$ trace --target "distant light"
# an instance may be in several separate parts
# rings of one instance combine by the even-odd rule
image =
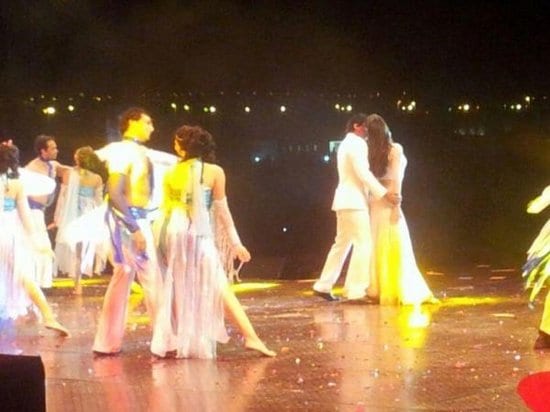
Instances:
[[[53,115],[57,112],[56,111],[55,107],[51,106],[49,106],[42,109],[42,112],[47,115]]]
[[[449,106],[448,108],[448,112],[452,112],[452,107]]]
[[[516,110],[519,111],[522,109],[522,105],[520,104],[516,104],[515,107]]]
[[[259,163],[261,160],[262,159],[258,156],[255,156],[253,159],[254,163]]]
[[[340,110],[340,103],[339,105],[338,103],[334,105],[334,107],[336,110]]]
[[[466,103],[466,105],[465,103],[462,107],[462,109],[464,112],[468,112],[470,109],[470,105]]]
[[[103,99],[99,96],[95,96],[93,99],[99,102]]]
[[[411,102],[407,107],[407,111],[412,112],[414,109],[415,108],[413,104]]]
[[[251,109],[249,106],[245,106],[244,109],[244,110],[246,113],[250,113]]]
[[[282,231],[286,233],[288,231],[287,227],[283,227],[282,230]]]
[[[402,106],[401,109],[402,111],[406,111],[407,109],[407,107],[406,106]]]
[[[525,98],[524,98],[527,103],[530,103],[531,101],[531,97],[529,96],[525,96]]]
[[[57,101],[57,97],[54,96],[50,99],[53,101]]]
[[[281,107],[280,105],[280,112],[284,113],[284,111],[285,113],[287,109],[286,106],[282,105]]]
[[[170,105],[173,110],[176,110],[177,108],[177,104],[173,102],[170,104]]]
[[[75,109],[74,105],[69,105],[68,104],[67,109],[69,112],[73,112]]]
[[[34,102],[35,98],[34,97],[30,97],[29,100],[29,101]]]
[[[190,111],[190,106],[188,104],[184,104],[184,105],[183,107],[185,111]]]
[[[215,113],[216,111],[216,107],[212,105],[212,106],[209,107],[209,111],[212,113]]]
[[[209,108],[205,106],[204,108],[203,106],[203,110],[206,114],[207,113],[209,112]]]
[[[329,163],[330,159],[330,156],[329,155],[325,155],[323,156],[323,160],[325,163]]]
[[[352,105],[347,105],[346,108],[347,111],[350,112],[351,112],[353,108],[352,109]]]

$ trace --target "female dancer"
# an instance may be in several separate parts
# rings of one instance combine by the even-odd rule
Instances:
[[[7,319],[14,319],[27,313],[30,302],[34,303],[40,312],[44,326],[57,332],[62,336],[67,337],[70,333],[57,320],[42,291],[29,276],[27,245],[29,243],[25,236],[29,236],[31,246],[41,253],[53,255],[49,242],[42,242],[40,234],[33,225],[25,192],[19,177],[19,152],[16,146],[9,141],[0,144],[0,225],[2,232],[0,239],[0,318]]]
[[[526,279],[526,288],[533,288],[530,297],[530,302],[533,302],[540,291],[548,282],[550,278],[550,218],[543,227],[538,235],[535,239],[527,252],[528,256],[527,261],[523,267],[523,275]],[[546,296],[543,314],[539,329],[539,334],[534,346],[535,349],[550,349],[550,290]],[[528,204],[527,212],[533,214],[539,213],[547,207],[550,203],[550,185],[543,190],[542,194]]]
[[[371,279],[367,295],[384,305],[433,303],[437,302],[425,281],[417,266],[406,221],[403,215],[400,205],[396,206],[384,201],[371,198],[369,202],[373,250],[371,265]],[[369,161],[372,172],[386,188],[389,192],[401,195],[402,183],[407,162],[401,145],[392,141],[390,130],[382,117],[373,113],[366,118],[369,155]]]
[[[55,251],[57,267],[61,272],[66,273],[75,280],[75,294],[82,294],[81,278],[82,274],[91,276],[102,271],[105,265],[106,257],[104,251],[99,250],[102,245],[95,239],[94,232],[95,228],[80,228],[88,233],[77,236],[83,240],[76,243],[70,232],[76,227],[70,225],[79,217],[86,213],[90,212],[101,205],[103,198],[104,179],[107,175],[107,169],[90,146],[78,148],[74,155],[75,167],[63,175],[63,181],[55,211],[54,221],[58,229],[56,237]]]
[[[154,231],[160,254],[159,260],[164,277],[164,286],[158,301],[162,303],[155,325],[151,347],[152,353],[163,358],[170,352],[181,358],[193,357],[211,359],[216,357],[216,342],[226,343],[229,338],[224,327],[224,310],[235,322],[243,335],[245,348],[256,350],[266,356],[275,356],[275,352],[268,349],[257,335],[244,310],[230,288],[223,262],[232,262],[235,257],[244,262],[250,261],[250,254],[240,241],[227,204],[225,189],[225,175],[223,169],[213,163],[215,146],[212,136],[200,127],[182,126],[176,131],[174,147],[181,161],[169,170],[164,178],[161,216],[156,220]]]

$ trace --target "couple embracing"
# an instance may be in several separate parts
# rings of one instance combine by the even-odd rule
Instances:
[[[401,210],[401,188],[406,162],[402,146],[392,141],[390,131],[382,116],[375,115],[356,114],[349,119],[346,128],[347,133],[337,150],[337,164],[339,180],[332,206],[337,218],[336,237],[327,257],[320,277],[313,286],[313,293],[329,301],[340,300],[332,294],[332,286],[337,282],[348,253],[353,248],[344,286],[343,297],[348,300],[361,300],[367,297],[382,304],[417,304],[436,301],[417,267],[407,226]]]

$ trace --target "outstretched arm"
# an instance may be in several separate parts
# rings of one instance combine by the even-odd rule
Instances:
[[[225,184],[226,181],[225,174],[222,168],[216,166],[213,189],[213,211],[216,217],[216,221],[222,225],[230,243],[234,255],[242,262],[248,262],[251,258],[249,251],[243,246],[235,226],[228,204],[226,195]]]

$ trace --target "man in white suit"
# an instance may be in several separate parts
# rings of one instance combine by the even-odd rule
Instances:
[[[337,224],[335,240],[329,252],[320,277],[313,286],[313,293],[329,301],[339,300],[331,292],[333,286],[339,278],[344,262],[351,248],[353,249],[345,282],[343,296],[349,300],[362,299],[366,294],[366,290],[369,285],[369,271],[372,247],[368,205],[369,192],[377,198],[385,197],[392,203],[397,204],[401,201],[398,196],[389,193],[378,181],[369,169],[368,156],[368,147],[366,141],[366,127],[365,123],[367,118],[366,114],[357,114],[349,119],[346,129],[347,134],[340,144],[337,153],[337,165],[339,181],[336,190],[332,206],[332,210],[336,212]]]

